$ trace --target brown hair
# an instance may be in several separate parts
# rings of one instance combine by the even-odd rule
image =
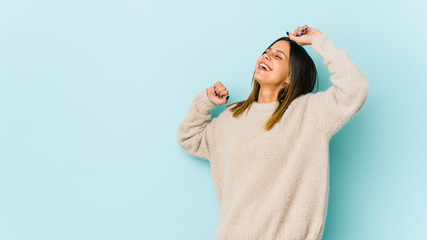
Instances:
[[[265,130],[271,130],[276,123],[279,122],[288,107],[294,99],[304,94],[312,92],[318,79],[316,67],[313,61],[304,48],[296,43],[295,41],[291,40],[287,37],[281,37],[273,42],[267,49],[280,40],[288,41],[290,45],[290,83],[284,86],[278,93],[277,99],[280,103],[272,115],[264,125]],[[252,77],[251,85],[253,85],[253,89],[247,100],[230,103],[226,108],[233,105],[235,106],[229,109],[233,113],[233,117],[237,117],[241,114],[248,108],[248,112],[252,104],[258,97],[260,88],[260,84]]]

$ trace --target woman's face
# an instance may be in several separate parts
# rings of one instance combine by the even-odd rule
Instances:
[[[290,45],[288,41],[280,40],[272,45],[269,49],[266,50],[263,55],[258,58],[255,72],[254,77],[259,83],[261,85],[270,85],[283,87],[286,81],[289,85],[290,78],[289,74],[290,68],[289,59]],[[267,64],[267,70],[262,67],[261,63]]]

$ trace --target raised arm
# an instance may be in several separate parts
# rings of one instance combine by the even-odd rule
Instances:
[[[293,34],[288,34],[290,39],[302,46],[311,44],[313,51],[320,55],[329,71],[331,75],[330,79],[333,85],[325,91],[318,92],[314,94],[309,95],[309,100],[316,118],[316,122],[322,132],[329,138],[339,131],[344,125],[362,109],[366,102],[369,90],[367,78],[363,71],[351,60],[347,52],[336,45],[328,35],[324,34],[318,30],[305,25],[302,27],[298,27]]]
[[[350,58],[347,52],[336,45],[329,36],[323,34],[312,41],[312,47],[313,51],[320,55],[331,74],[330,79],[333,85],[325,91],[318,92],[312,95],[310,100],[313,105],[318,119],[319,126],[326,136],[331,137],[336,133],[353,117],[362,109],[367,99],[369,88],[366,75]]]
[[[213,143],[213,135],[214,135],[217,118],[213,118],[210,110],[216,106],[216,105],[209,100],[207,96],[207,90],[203,89],[191,102],[189,111],[185,116],[183,120],[179,126],[176,139],[184,151],[193,156],[210,161],[210,157]]]

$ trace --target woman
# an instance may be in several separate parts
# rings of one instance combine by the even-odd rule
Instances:
[[[229,104],[235,106],[224,111],[216,118],[212,118],[210,110],[218,105],[227,103],[229,91],[219,82],[200,92],[190,104],[190,109],[178,128],[177,141],[186,153],[210,161],[214,184],[220,207],[220,217],[215,239],[245,240],[294,239],[322,239],[328,204],[329,186],[329,141],[345,124],[361,110],[367,99],[369,88],[365,74],[349,57],[346,51],[338,47],[327,35],[316,29],[303,25],[287,37],[278,38],[258,59],[253,78],[255,82],[252,92],[247,100]],[[312,93],[316,81],[317,73],[314,63],[303,47],[311,44],[313,51],[320,55],[331,74],[332,86],[325,91]]]

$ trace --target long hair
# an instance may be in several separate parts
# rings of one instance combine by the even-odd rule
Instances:
[[[279,122],[286,110],[293,100],[302,95],[312,92],[318,78],[316,67],[313,61],[304,48],[288,37],[281,37],[273,42],[267,49],[277,42],[283,40],[289,42],[290,46],[290,69],[290,83],[284,86],[278,93],[277,99],[280,103],[272,115],[264,125],[265,130],[271,130],[276,123]],[[248,108],[248,112],[253,102],[258,100],[260,85],[257,80],[252,77],[251,85],[253,85],[253,90],[247,99],[243,101],[240,101],[227,105],[226,108],[233,105],[236,105],[229,109],[233,113],[233,117],[236,117],[243,113]],[[318,90],[318,84],[317,86],[317,92]]]

